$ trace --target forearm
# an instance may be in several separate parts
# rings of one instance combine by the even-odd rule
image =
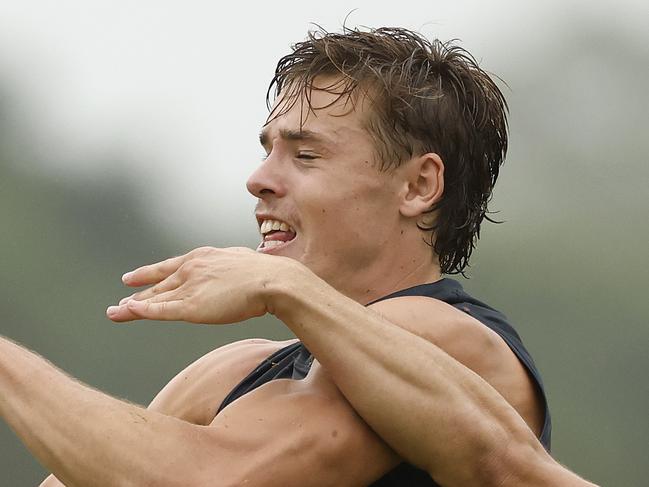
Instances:
[[[178,471],[196,453],[193,426],[176,419],[161,415],[115,399],[74,381],[40,357],[5,339],[0,337],[0,414],[38,460],[68,487],[92,485],[165,485],[172,482]],[[186,441],[186,448],[179,448],[177,443]]]
[[[299,273],[297,278],[287,280],[274,292],[270,307],[274,313],[296,333],[328,371],[337,385],[357,411],[381,437],[405,458],[427,470],[443,485],[486,485],[485,476],[491,476],[496,483],[518,472],[502,472],[502,467],[511,451],[521,448],[534,457],[552,461],[522,419],[485,381],[434,345],[388,322],[376,313],[341,295],[322,281]],[[539,462],[541,469],[547,464]]]

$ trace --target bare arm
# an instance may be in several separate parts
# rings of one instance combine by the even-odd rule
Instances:
[[[426,470],[443,486],[484,485],[513,486],[536,486],[559,485],[582,487],[595,485],[581,479],[554,461],[537,440],[534,434],[513,408],[488,383],[433,344],[389,322],[379,315],[351,300],[343,297],[324,282],[305,277],[285,281],[273,295],[272,311],[293,330],[321,362],[339,388],[361,416],[403,457]],[[403,359],[403,350],[408,350],[408,360]]]
[[[358,416],[316,363],[304,381],[277,380],[262,386],[231,404],[204,427],[117,400],[76,382],[36,355],[7,340],[0,339],[0,413],[39,461],[54,474],[45,481],[46,486],[68,486],[154,485],[211,486],[215,484],[226,486],[248,483],[257,487],[314,486],[366,486],[398,463],[399,459]],[[178,404],[172,394],[163,393],[156,399],[154,408],[178,414],[193,421],[208,422],[202,403],[195,409]],[[200,374],[205,370],[199,366],[196,372]]]
[[[73,380],[38,356],[7,340],[0,338],[0,414],[40,462],[68,487],[79,485],[183,485],[184,479],[191,479],[194,472],[187,472],[187,477],[179,478],[179,465],[207,462],[205,451],[219,451],[218,438],[203,428],[117,400]],[[184,448],[178,448],[179,441]]]
[[[197,425],[209,425],[214,419],[216,408],[235,385],[261,361],[275,351],[289,343],[287,342],[272,342],[267,340],[249,339],[225,345],[208,353],[177,374],[155,397],[147,409]],[[63,486],[54,475],[50,475],[41,483],[41,487],[59,487]]]

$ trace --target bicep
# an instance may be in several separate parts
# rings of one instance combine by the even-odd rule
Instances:
[[[358,416],[340,393],[332,388],[322,389],[306,381],[277,380],[266,384],[243,396],[224,409],[213,421],[211,427],[219,437],[219,442],[232,457],[228,463],[233,466],[238,481],[266,487],[299,485],[304,486],[366,486],[399,463],[398,457]]]

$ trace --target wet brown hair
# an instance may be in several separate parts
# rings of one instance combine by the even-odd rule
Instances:
[[[443,159],[445,186],[443,197],[427,211],[435,213],[429,222],[419,221],[418,227],[427,232],[427,240],[438,257],[442,272],[447,274],[464,273],[479,236],[481,223],[488,215],[488,206],[507,148],[507,105],[502,93],[488,73],[481,69],[473,56],[454,42],[430,41],[418,33],[402,28],[352,29],[345,27],[341,33],[331,33],[321,29],[309,32],[307,39],[292,46],[292,52],[279,60],[267,94],[268,107],[281,92],[283,99],[270,113],[269,121],[287,112],[297,103],[307,103],[310,111],[327,107],[312,107],[309,96],[313,89],[325,90],[338,95],[334,103],[344,96],[354,106],[359,94],[365,95],[371,103],[365,127],[375,142],[379,170],[389,170],[416,156],[434,152]],[[328,86],[315,88],[312,81],[320,75],[335,76],[335,81]]]

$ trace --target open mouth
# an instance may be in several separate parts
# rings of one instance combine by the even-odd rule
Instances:
[[[267,252],[274,250],[279,250],[287,245],[296,238],[297,234],[293,228],[285,222],[277,220],[263,220],[260,226],[260,232],[262,236],[262,241],[256,251]]]

